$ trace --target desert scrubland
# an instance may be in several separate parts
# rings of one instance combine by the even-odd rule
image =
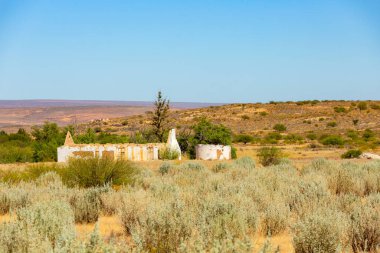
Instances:
[[[0,227],[0,248],[2,252],[58,252],[365,252],[377,252],[380,240],[380,163],[375,161],[346,162],[321,159],[314,160],[297,169],[290,160],[284,160],[278,165],[265,167],[258,165],[250,157],[243,157],[231,162],[209,162],[189,161],[155,162],[149,169],[146,163],[133,164],[133,174],[130,170],[132,165],[126,162],[128,179],[134,179],[126,185],[109,185],[89,187],[104,181],[96,181],[97,176],[104,179],[105,174],[89,173],[70,171],[71,179],[59,172],[66,169],[52,163],[30,168],[27,176],[23,175],[22,180],[18,180],[14,173],[21,173],[28,168],[7,167],[8,181],[0,185],[0,210],[2,223]],[[119,179],[117,175],[113,173],[113,180]],[[83,181],[92,183],[84,185]]]

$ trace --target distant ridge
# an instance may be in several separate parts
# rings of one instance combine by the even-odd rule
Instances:
[[[66,107],[89,106],[126,106],[147,107],[151,107],[153,104],[153,102],[145,101],[122,101],[100,100],[62,100],[40,99],[31,100],[0,100],[0,108],[21,108],[44,107]],[[174,108],[179,108],[183,109],[190,108],[201,108],[210,106],[214,106],[223,105],[223,103],[209,103],[187,102],[171,102],[171,106]]]

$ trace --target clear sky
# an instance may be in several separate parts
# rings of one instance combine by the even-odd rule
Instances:
[[[172,101],[215,102],[250,102],[276,100],[337,99],[380,99],[380,0],[301,0],[295,1],[287,0],[186,0],[180,1],[148,0],[45,0],[0,0],[0,99],[40,99],[153,100],[157,91],[162,90]]]

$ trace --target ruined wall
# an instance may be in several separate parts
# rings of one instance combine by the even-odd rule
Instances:
[[[58,153],[58,162],[66,162],[71,157],[105,157],[113,159],[117,159],[135,161],[141,161],[158,160],[158,154],[162,144],[108,144],[104,145],[96,144],[75,144],[77,145],[66,146],[62,146],[57,149]]]
[[[200,144],[196,146],[196,159],[203,160],[227,160],[231,159],[231,146],[217,145],[212,145]]]

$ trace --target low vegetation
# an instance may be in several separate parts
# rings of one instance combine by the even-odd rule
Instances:
[[[0,171],[1,181],[8,183],[18,183],[24,181],[31,181],[35,180],[45,173],[53,172],[57,174],[66,186],[91,187],[102,186],[111,184],[116,185],[127,185],[133,183],[140,170],[136,165],[128,161],[120,160],[103,159],[95,157],[97,158],[75,159],[70,159],[67,164],[41,164],[31,165],[20,171],[9,170],[5,171]]]
[[[282,154],[279,148],[273,147],[262,147],[264,148],[260,148],[257,155],[259,158],[260,163],[264,166],[275,165],[279,164],[281,160],[280,161]]]
[[[82,188],[78,182],[68,187],[57,173],[52,171],[43,173],[34,180],[0,184],[0,209],[3,214],[11,214],[17,217],[0,225],[0,252],[200,252],[279,252],[265,244],[263,250],[253,245],[259,234],[270,236],[291,233],[295,252],[378,252],[380,245],[380,162],[369,162],[362,164],[347,162],[341,163],[320,159],[312,162],[299,171],[288,162],[257,168],[252,158],[240,158],[232,162],[216,164],[214,168],[208,168],[200,163],[192,162],[179,163],[167,162],[163,163],[159,170],[141,170],[133,184],[115,189],[110,185]],[[94,231],[89,238],[77,238],[74,223],[94,223],[103,215],[117,215],[124,230],[124,235],[120,237],[101,238],[96,225]]]

